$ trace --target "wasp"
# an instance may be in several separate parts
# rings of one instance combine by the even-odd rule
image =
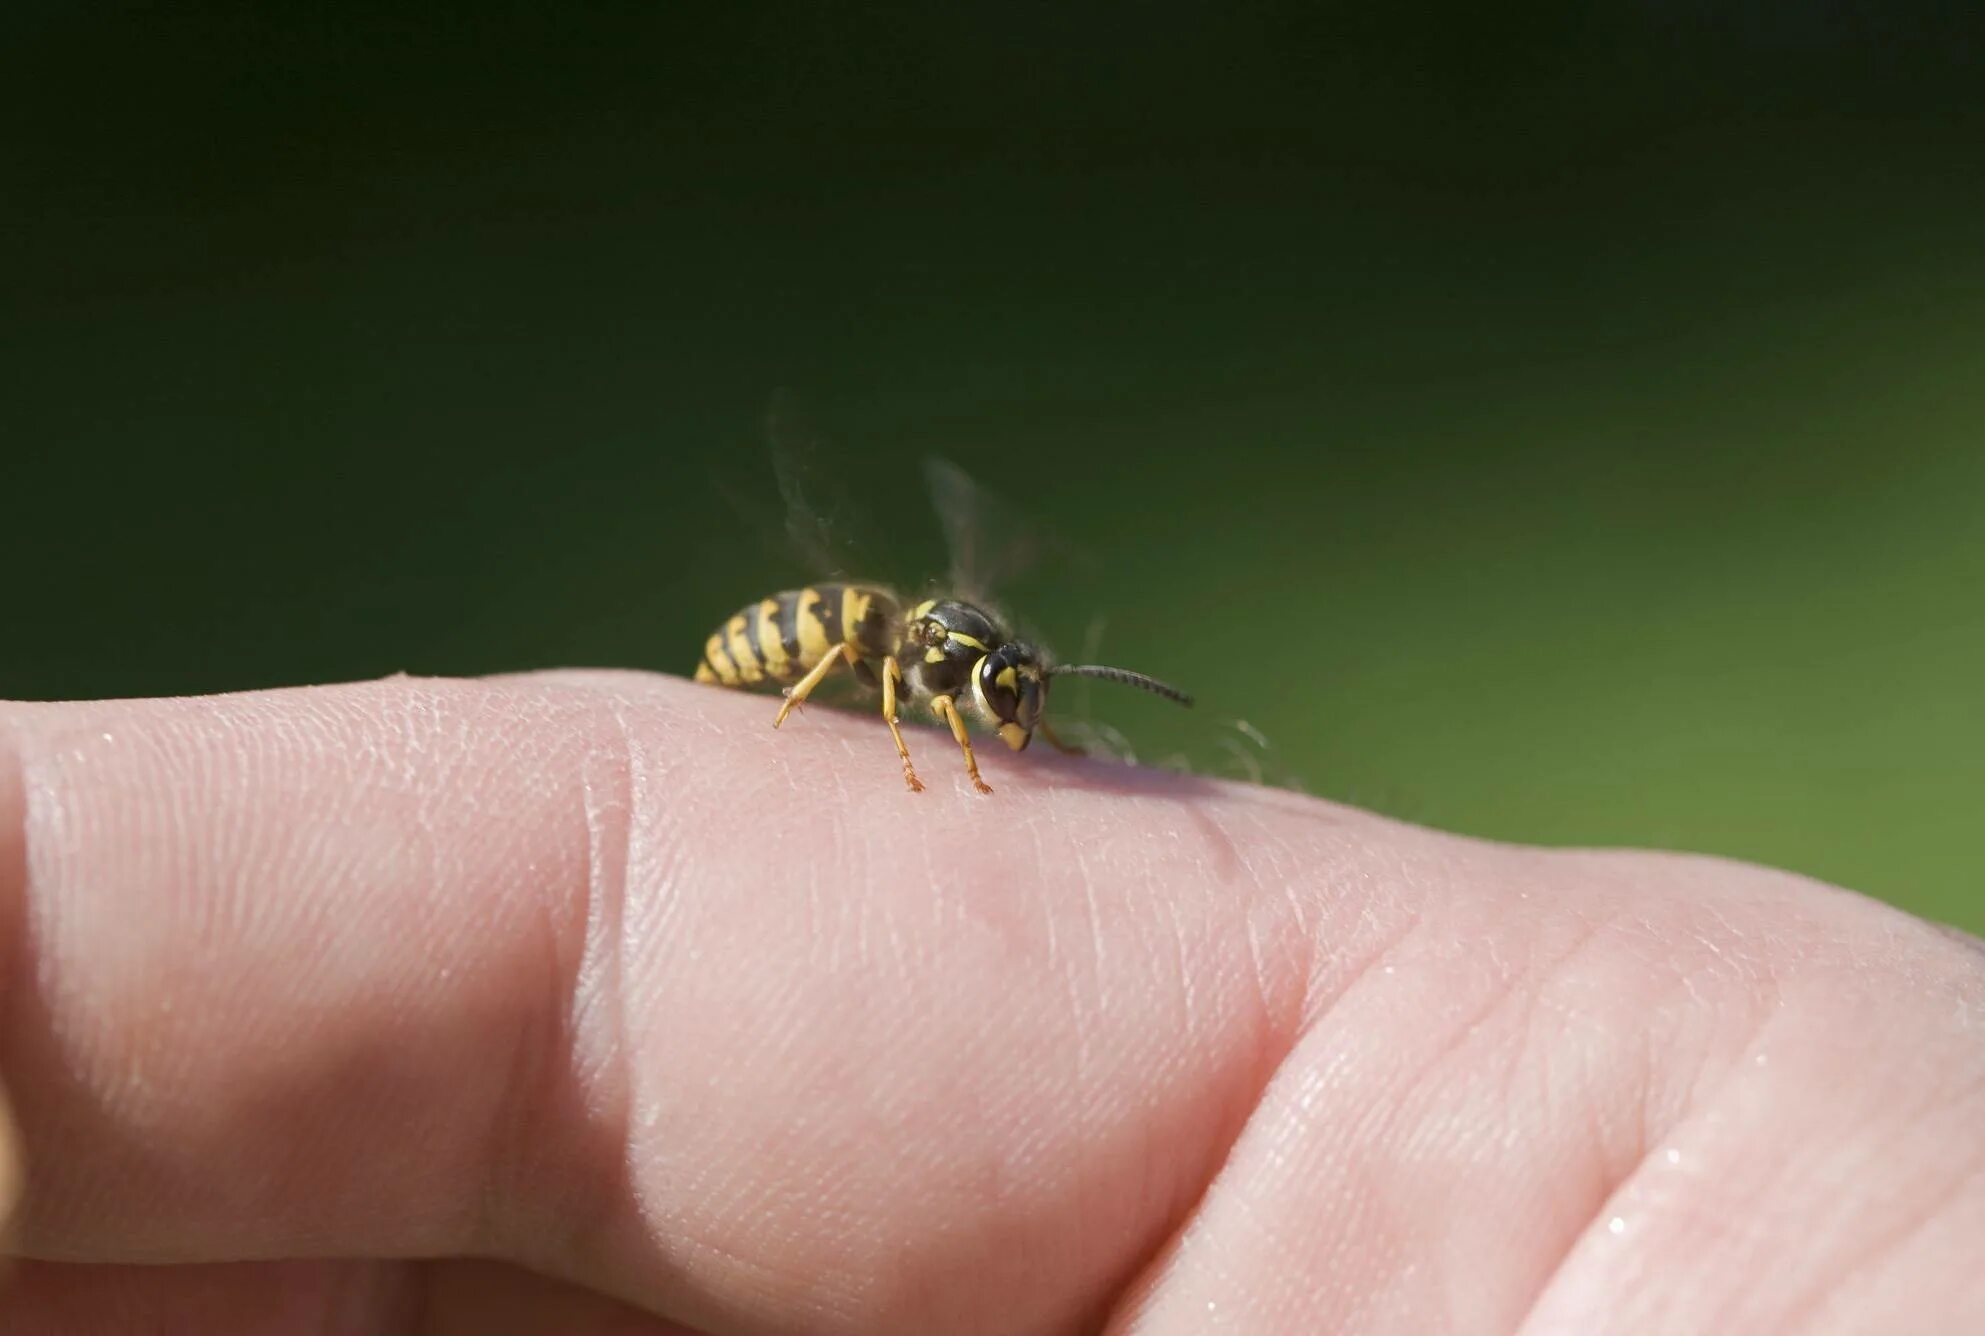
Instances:
[[[964,715],[969,710],[1015,752],[1025,750],[1037,730],[1060,752],[1080,752],[1057,737],[1044,718],[1049,685],[1057,677],[1097,678],[1139,688],[1189,707],[1189,694],[1141,673],[1103,665],[1054,663],[1035,645],[1008,634],[999,619],[975,603],[958,598],[932,598],[910,606],[884,587],[861,583],[825,583],[775,594],[740,610],[707,639],[695,680],[729,687],[782,686],[784,699],[773,722],[776,729],[836,669],[844,666],[866,687],[881,690],[881,712],[901,761],[905,782],[912,792],[923,790],[898,724],[899,704],[924,706],[949,727],[976,791],[993,792],[980,773]]]

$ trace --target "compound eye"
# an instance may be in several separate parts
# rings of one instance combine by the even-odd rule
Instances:
[[[979,672],[979,688],[987,704],[998,718],[1009,720],[1013,718],[1017,704],[1012,666],[994,654],[981,658]]]

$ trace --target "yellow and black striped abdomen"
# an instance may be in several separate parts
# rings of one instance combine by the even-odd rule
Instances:
[[[741,609],[708,638],[694,678],[733,687],[794,682],[845,642],[866,660],[894,653],[901,634],[901,612],[892,594],[873,586],[831,583],[779,593]]]

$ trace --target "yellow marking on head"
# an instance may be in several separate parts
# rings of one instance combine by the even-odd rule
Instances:
[[[779,604],[777,598],[768,598],[761,602],[758,613],[758,633],[759,645],[764,657],[767,675],[776,678],[784,677],[790,669],[790,661],[784,649],[778,624]]]
[[[828,638],[824,624],[812,608],[819,598],[817,589],[807,588],[800,592],[796,616],[801,661],[807,665],[816,664],[833,652],[836,648]]]
[[[873,600],[872,595],[854,586],[844,588],[842,600],[842,633],[845,642],[859,646],[859,628],[866,617]]]
[[[942,663],[946,657],[945,651],[940,647],[934,647],[927,650],[924,657],[926,663]]]
[[[739,686],[740,677],[725,645],[724,635],[721,631],[711,635],[706,643],[705,656],[724,686]]]
[[[1001,724],[998,729],[999,736],[1011,749],[1017,752],[1025,748],[1031,737],[1030,732],[1018,724],[1009,722]]]
[[[912,616],[915,620],[927,617],[936,604],[937,600],[931,599],[923,602],[915,607]]]
[[[730,620],[727,629],[727,648],[742,680],[747,683],[755,683],[763,679],[763,669],[746,638],[746,617],[740,612]]]
[[[973,663],[968,678],[973,701],[977,708],[989,717],[994,714],[985,694],[983,684],[983,670],[987,661],[983,655]]]
[[[718,680],[716,674],[706,661],[698,663],[694,675],[694,680],[700,683],[713,683]]]
[[[1001,670],[995,677],[996,684],[1008,690],[1018,692],[1018,681],[1015,667],[1009,665]]]
[[[949,638],[956,640],[982,653],[988,652],[989,647],[982,641],[975,637],[965,633],[953,630],[949,632]]]

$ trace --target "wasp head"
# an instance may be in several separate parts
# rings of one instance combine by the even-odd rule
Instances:
[[[1038,650],[1022,642],[1005,642],[980,659],[973,680],[974,693],[985,716],[996,725],[1000,738],[1014,751],[1023,750],[1030,741],[1045,702],[1047,675]]]

